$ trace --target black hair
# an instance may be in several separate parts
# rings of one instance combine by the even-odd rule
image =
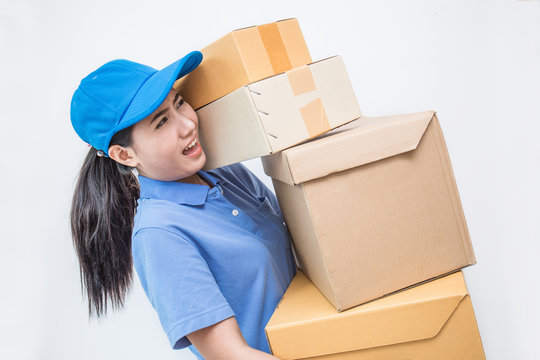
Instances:
[[[139,185],[132,168],[125,166],[106,156],[98,156],[96,148],[91,148],[82,165],[73,196],[70,215],[73,244],[79,260],[81,281],[81,290],[85,289],[88,300],[89,316],[96,315],[105,315],[109,302],[113,309],[122,307],[131,285],[133,274],[132,266],[131,239],[133,224],[139,193]],[[111,140],[110,145],[119,145],[125,147],[130,146],[132,126],[116,133]]]

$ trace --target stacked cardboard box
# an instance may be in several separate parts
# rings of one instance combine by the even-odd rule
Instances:
[[[342,59],[338,56],[311,63],[311,57],[296,19],[288,19],[269,24],[236,30],[225,36],[201,50],[204,61],[191,73],[178,81],[175,86],[196,110],[200,121],[200,141],[207,157],[206,170],[273,153],[319,135],[329,130],[360,117],[361,113]]]
[[[200,139],[207,156],[206,170],[261,156],[265,171],[272,179],[280,205],[291,234],[297,262],[301,268],[266,328],[269,344],[276,355],[287,359],[313,358],[336,359],[376,359],[389,355],[411,359],[444,358],[483,359],[483,352],[473,313],[461,273],[449,274],[474,263],[475,259],[445,143],[437,117],[433,111],[375,118],[362,116],[341,58],[337,56],[312,63],[296,18],[234,31],[202,50],[205,57],[199,68],[175,84],[196,110],[200,120]],[[413,289],[396,292],[423,282],[428,282]],[[464,340],[467,346],[456,346]]]
[[[429,360],[439,359],[444,360],[470,360],[485,359],[470,297],[467,291],[462,273],[457,272],[381,299],[341,312],[337,311],[308,279],[299,271],[287,290],[278,308],[266,326],[266,331],[270,346],[274,354],[281,359],[355,360],[360,359],[370,360],[393,359]]]
[[[473,251],[444,139],[435,112],[429,112],[373,118],[361,118],[320,138],[263,158],[264,171],[271,177],[286,221],[291,233],[300,267],[311,280],[338,310],[343,310],[426,280],[451,272],[475,262]]]

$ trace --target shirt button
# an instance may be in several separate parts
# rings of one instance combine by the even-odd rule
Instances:
[[[285,225],[286,227],[286,223],[285,222],[282,223],[284,227]]]
[[[233,216],[237,216],[239,213],[237,209],[233,209],[235,210],[232,210],[232,214]]]

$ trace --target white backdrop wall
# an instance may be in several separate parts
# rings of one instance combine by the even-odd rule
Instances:
[[[499,0],[495,1],[434,0],[427,1],[204,1],[158,0],[148,1],[0,0],[0,208],[1,214],[0,285],[0,359],[193,359],[189,351],[171,351],[157,319],[136,278],[124,309],[99,321],[89,321],[79,282],[78,266],[71,242],[68,224],[69,205],[77,173],[87,148],[75,135],[69,120],[69,99],[81,78],[108,60],[122,57],[161,68],[194,49],[200,48],[236,28],[297,16],[314,60],[338,54],[343,56],[363,113],[370,116],[436,110],[443,127],[478,263],[464,270],[488,359],[539,359],[540,319],[540,221],[540,1]],[[245,164],[271,186],[257,159]]]

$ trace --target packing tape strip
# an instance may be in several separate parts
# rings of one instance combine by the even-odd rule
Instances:
[[[274,72],[274,74],[278,74],[293,69],[280,33],[276,22],[268,24],[257,26],[260,36]]]
[[[299,109],[310,138],[317,136],[330,130],[329,122],[325,110],[324,106],[320,98],[319,97]],[[286,72],[287,77],[293,93],[296,96],[306,93],[315,91],[317,89],[309,66],[305,65]]]
[[[330,126],[325,110],[324,106],[320,98],[317,98],[306,105],[300,108],[300,112],[304,122],[310,138],[317,136],[330,130]]]
[[[316,86],[310,69],[307,65],[305,65],[286,72],[290,85],[294,95],[297,96],[304,93],[310,92],[316,90]]]

